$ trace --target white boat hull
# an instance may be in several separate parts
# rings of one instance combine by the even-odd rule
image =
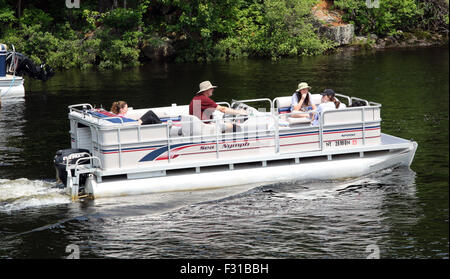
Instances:
[[[10,75],[5,76],[7,77],[1,77],[0,80],[0,100],[3,102],[10,100],[23,99],[25,96],[24,80],[22,77],[16,76],[14,77]]]
[[[295,181],[330,180],[357,177],[363,176],[384,169],[402,166],[409,167],[414,156],[417,146],[417,142],[409,142],[409,146],[406,148],[376,156],[372,155],[365,157],[349,159],[333,159],[333,155],[329,159],[318,162],[302,162],[302,158],[296,163],[277,166],[270,166],[255,168],[207,172],[158,177],[135,179],[121,179],[113,181],[98,182],[92,177],[87,180],[86,188],[86,192],[90,195],[96,198],[101,197],[146,194],[161,192],[198,190],[227,187],[242,185],[253,184],[261,185],[280,182]]]

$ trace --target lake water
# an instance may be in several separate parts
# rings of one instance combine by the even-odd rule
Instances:
[[[449,258],[449,129],[449,48],[427,48],[339,54],[276,61],[264,60],[249,60],[204,64],[150,64],[142,67],[109,72],[85,71],[60,71],[47,83],[26,79],[26,100],[3,105],[0,111],[0,258],[66,258],[69,254],[65,249],[77,245],[80,258],[309,258],[317,259],[356,258],[364,259],[377,249],[381,258]],[[138,108],[189,103],[202,80],[210,80],[219,87],[212,98],[218,101],[291,95],[300,81],[307,81],[312,87],[312,94],[329,87],[340,93],[382,103],[382,132],[419,142],[419,146],[411,168],[394,168],[352,180],[312,182],[295,182],[260,186],[253,185],[217,190],[167,193],[71,202],[56,185],[52,159],[57,149],[70,148],[68,104],[89,103],[108,108],[114,100],[126,100],[131,107]]]

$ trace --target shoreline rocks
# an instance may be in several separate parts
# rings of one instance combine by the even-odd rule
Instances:
[[[313,7],[312,11],[313,20],[313,24],[317,29],[319,34],[335,42],[338,46],[345,45],[352,43],[353,38],[355,29],[353,24],[343,22],[342,17],[342,12],[336,11],[331,8],[333,4],[332,1],[321,0],[317,5]]]
[[[397,48],[420,47],[441,46],[448,45],[448,36],[444,36],[440,34],[432,33],[426,31],[422,31],[418,30],[413,32],[404,32],[400,30],[397,30],[396,34],[391,35],[381,38],[374,34],[370,34],[367,36],[355,36],[352,41],[352,43],[348,46],[354,48],[374,49]]]
[[[160,62],[172,59],[175,53],[175,50],[170,39],[165,37],[161,38],[155,37],[145,42],[141,48],[141,55],[147,60],[156,61]]]
[[[354,35],[354,25],[352,24],[342,24],[344,25],[330,26],[320,26],[319,29],[319,33],[338,44],[338,46],[345,45],[352,43]]]

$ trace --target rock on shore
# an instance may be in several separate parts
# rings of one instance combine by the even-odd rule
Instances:
[[[335,42],[338,46],[345,45],[352,43],[354,35],[354,28],[353,24],[349,24],[342,21],[342,16],[340,12],[331,9],[332,1],[328,1],[322,0],[312,9],[312,15],[315,20],[314,25],[318,28],[318,32],[323,36]]]

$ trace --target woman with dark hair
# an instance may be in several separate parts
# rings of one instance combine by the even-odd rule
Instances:
[[[128,106],[126,102],[124,101],[116,101],[118,102],[113,102],[113,103],[110,110],[112,110],[110,111],[118,116],[125,116],[128,110]]]
[[[300,118],[305,118],[309,117],[309,114],[303,113],[300,112],[307,112],[309,110],[315,110],[316,106],[313,104],[311,94],[309,93],[309,89],[311,88],[306,82],[302,82],[298,85],[298,89],[295,92],[292,97],[291,106],[291,112],[299,112],[298,114],[292,114],[291,117]]]
[[[162,123],[158,116],[151,110],[149,110],[142,116],[137,120],[139,124],[145,125],[146,124],[158,124]],[[126,102],[124,101],[118,101],[113,103],[111,108],[111,112],[121,117],[126,117],[126,115],[128,111],[128,106]]]
[[[335,98],[335,94],[334,90],[330,89],[326,89],[321,93],[320,93],[322,96],[321,103],[318,107],[315,113],[314,113],[312,125],[315,126],[319,124],[319,117],[321,113],[321,112],[329,110],[335,110],[339,108],[340,104],[340,102]]]

